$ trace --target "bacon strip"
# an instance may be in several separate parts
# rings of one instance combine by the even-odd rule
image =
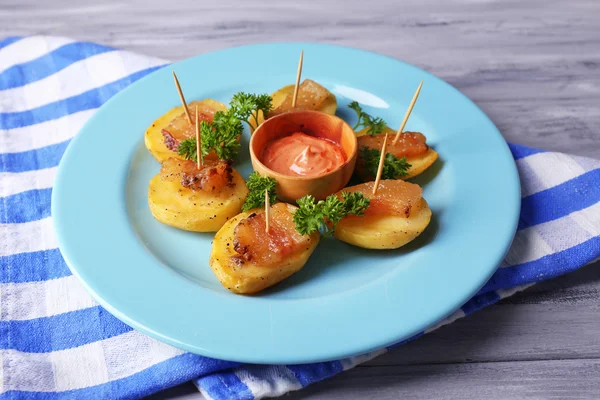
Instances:
[[[300,85],[299,88],[298,96],[295,108],[292,108],[292,94],[288,95],[280,105],[269,113],[269,118],[289,111],[298,110],[318,110],[319,106],[326,100],[329,95],[329,91],[315,81],[306,78]]]
[[[234,231],[234,249],[238,254],[233,257],[235,263],[240,266],[248,262],[265,267],[275,267],[292,254],[307,247],[311,240],[310,236],[303,236],[296,231],[292,215],[285,203],[277,203],[271,207],[271,212],[269,233],[266,233],[265,212],[251,213],[248,217],[239,222]]]
[[[179,144],[179,140],[175,139],[166,129],[162,129],[161,132],[163,134],[165,146],[170,150],[177,152],[178,150]]]
[[[176,152],[180,142],[188,138],[195,138],[195,124],[190,124],[186,114],[183,112],[170,121],[169,125],[161,130],[165,140],[166,147]],[[198,116],[199,122],[206,121],[211,123],[217,110],[202,102],[194,101],[189,104],[188,107],[193,121],[195,121],[196,106],[198,106]]]
[[[415,157],[420,155],[426,153],[429,148],[426,142],[426,138],[422,133],[416,132],[403,132],[400,137],[397,143],[394,145],[392,140],[388,140],[386,148],[388,153],[391,153],[399,158],[404,157]],[[375,135],[373,136],[365,135],[358,138],[358,144],[359,148],[365,146],[379,150],[381,150],[385,136],[386,135]]]
[[[377,194],[373,197],[372,192],[374,182],[370,182],[342,189],[342,191],[349,192],[356,192],[361,193],[366,197],[370,198],[370,204],[365,212],[365,216],[374,215],[397,215],[409,218],[413,212],[417,212],[420,208],[422,204],[422,189],[419,185],[399,180],[382,180],[378,187]],[[350,215],[344,218],[360,218],[362,217]]]
[[[182,160],[170,158],[164,162],[160,172],[162,179],[169,181],[180,181],[183,187],[188,188],[194,191],[201,191],[209,192],[221,190],[226,187],[232,187],[236,184],[233,181],[233,170],[231,163],[219,160],[215,162],[212,161],[206,162],[202,169],[198,169],[196,163],[190,160]]]

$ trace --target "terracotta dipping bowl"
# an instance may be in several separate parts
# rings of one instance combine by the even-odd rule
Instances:
[[[295,111],[276,116],[263,122],[253,134],[250,143],[250,153],[253,169],[261,175],[272,177],[277,180],[277,195],[280,200],[292,203],[309,193],[317,199],[322,199],[342,189],[348,182],[353,173],[357,156],[357,141],[354,131],[346,122],[335,116],[316,111]],[[322,175],[311,177],[283,175],[268,168],[261,162],[262,153],[268,142],[283,137],[288,136],[296,132],[301,132],[311,136],[328,139],[340,145],[346,156],[346,161],[335,169]]]

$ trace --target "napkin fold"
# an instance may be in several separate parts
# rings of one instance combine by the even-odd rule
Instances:
[[[166,61],[91,43],[78,42],[67,38],[34,36],[6,38],[0,42],[0,398],[37,398],[46,396],[56,398],[131,398],[140,397],[192,380],[207,399],[258,399],[268,396],[277,396],[332,376],[388,351],[387,349],[338,361],[301,365],[245,365],[193,355],[152,339],[122,323],[94,302],[67,268],[54,239],[50,209],[51,191],[59,160],[70,140],[97,109],[114,94],[136,80],[165,65]],[[514,145],[510,145],[520,173],[522,189],[522,207],[518,231],[512,246],[501,266],[481,291],[452,315],[436,326],[414,336],[411,340],[482,308],[540,281],[567,273],[600,258],[600,161]]]

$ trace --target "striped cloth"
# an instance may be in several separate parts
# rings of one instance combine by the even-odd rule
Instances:
[[[53,37],[13,37],[0,41],[0,398],[137,398],[192,380],[207,399],[257,399],[267,396],[277,396],[331,376],[383,353],[388,349],[344,360],[306,365],[271,366],[238,364],[189,354],[145,336],[122,323],[96,304],[71,274],[61,256],[53,236],[50,202],[52,186],[58,163],[71,138],[105,101],[132,82],[164,65],[165,61],[94,44]],[[566,274],[600,257],[600,161],[511,145],[522,180],[522,207],[519,228],[512,246],[501,267],[481,291],[453,315],[428,331],[467,315],[542,280]]]

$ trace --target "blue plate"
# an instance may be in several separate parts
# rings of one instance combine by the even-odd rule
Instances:
[[[52,211],[60,249],[70,268],[100,304],[124,322],[160,340],[189,351],[216,358],[255,363],[301,363],[336,359],[370,351],[398,342],[435,324],[465,303],[489,279],[509,247],[516,228],[520,203],[518,175],[509,149],[496,127],[477,106],[447,83],[415,67],[387,57],[354,49],[320,44],[282,43],[238,47],[198,56],[153,73],[113,97],[91,119],[72,142],[61,161],[53,192]],[[383,117],[391,127],[398,127],[419,81],[426,81],[406,129],[424,132],[429,142],[440,155],[440,160],[418,179],[434,215],[426,231],[412,243],[396,251],[367,251],[330,239],[323,239],[303,270],[273,288],[253,297],[234,295],[221,286],[208,265],[212,234],[187,233],[161,224],[152,217],[147,204],[147,184],[161,167],[144,148],[143,134],[152,121],[179,103],[170,72],[175,69],[188,99],[213,98],[227,103],[235,91],[271,92],[294,81],[299,50],[305,49],[304,76],[322,83],[338,97],[338,115],[352,123],[356,120],[347,106],[352,99],[361,102],[371,114]],[[246,177],[251,171],[245,134],[242,156],[236,166]]]

